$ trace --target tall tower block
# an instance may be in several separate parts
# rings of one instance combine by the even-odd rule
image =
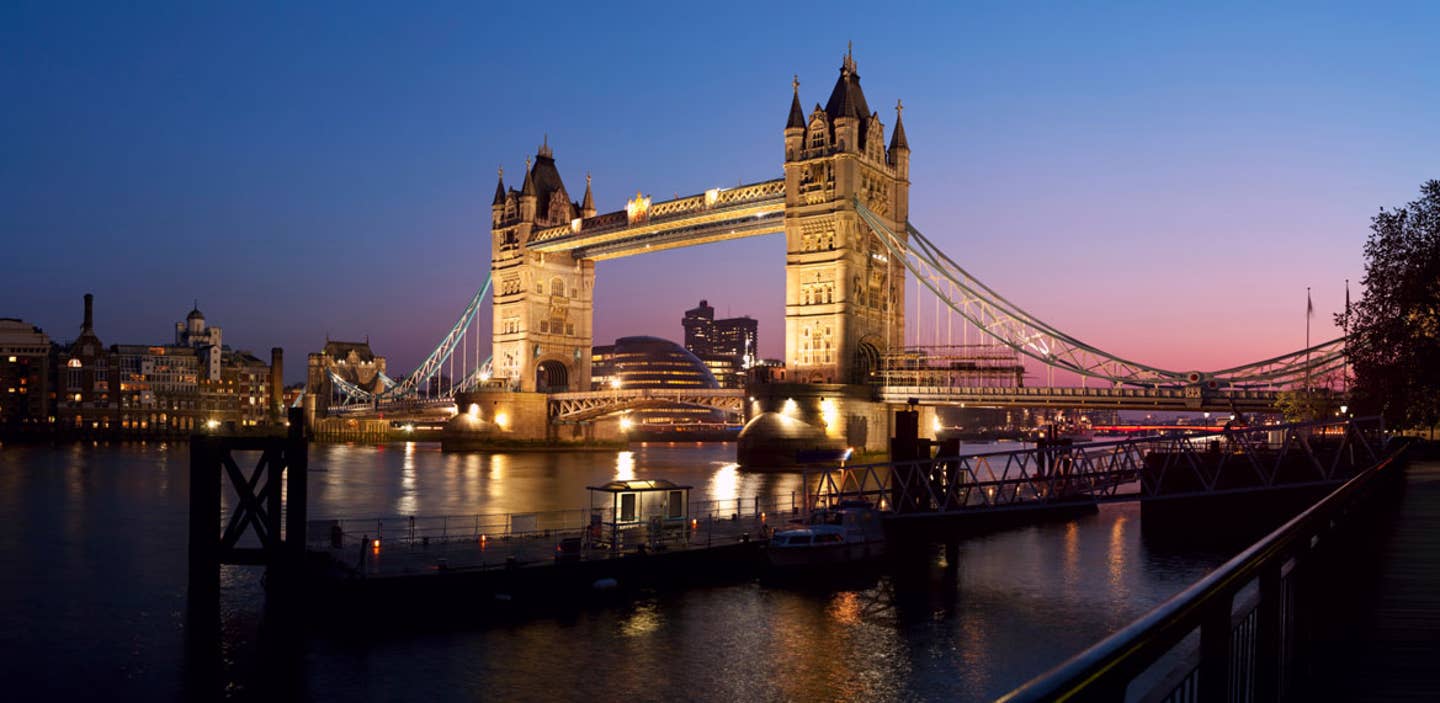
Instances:
[[[807,115],[801,106],[797,78],[785,131],[786,339],[786,366],[791,380],[806,383],[867,383],[883,352],[903,346],[905,269],[860,218],[853,202],[857,198],[903,237],[908,216],[909,154],[897,102],[896,123],[887,149],[884,125],[866,102],[853,56],[848,51],[842,62],[839,76],[824,108],[817,104]]]
[[[521,190],[505,189],[502,171],[492,204],[493,366],[496,378],[508,380],[513,390],[552,392],[590,389],[593,304],[594,261],[575,258],[564,252],[532,252],[527,248],[533,233],[541,228],[567,224],[594,214],[588,179],[584,203],[570,201],[547,142],[539,148],[532,165],[528,160]]]

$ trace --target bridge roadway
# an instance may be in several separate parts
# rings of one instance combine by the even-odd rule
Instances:
[[[1200,388],[1133,388],[1029,387],[951,387],[929,386],[886,386],[879,388],[878,398],[884,402],[902,404],[914,398],[921,405],[973,405],[981,407],[1047,407],[1143,410],[1233,412],[1275,412],[1276,391],[1239,389],[1201,392]]]
[[[745,389],[667,388],[657,389],[624,389],[555,393],[549,395],[549,416],[552,422],[583,422],[626,410],[636,410],[677,405],[718,410],[731,414],[737,420],[743,416],[743,405],[746,395]]]
[[[1061,407],[1065,408],[1233,412],[1274,412],[1277,391],[1243,389],[1200,392],[1193,389],[1173,388],[992,387],[881,386],[876,388],[875,400],[902,406],[914,398],[921,406],[972,405],[978,407]],[[726,412],[737,418],[743,416],[746,391],[742,389],[616,389],[549,394],[549,418],[556,423],[584,422],[615,413],[677,404]],[[379,407],[355,406],[336,413],[351,417],[372,417],[380,415],[397,420],[431,418],[437,413],[452,415],[458,411],[451,399],[430,399],[388,403]]]

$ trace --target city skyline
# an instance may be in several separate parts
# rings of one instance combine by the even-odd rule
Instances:
[[[0,181],[16,200],[0,217],[18,246],[0,268],[0,315],[25,319],[61,342],[79,334],[79,296],[93,291],[104,340],[155,340],[193,297],[242,349],[285,348],[295,359],[332,339],[369,340],[398,369],[411,369],[444,333],[485,275],[489,259],[487,212],[497,161],[513,174],[546,138],[571,189],[590,171],[600,212],[617,210],[637,189],[658,199],[778,175],[790,76],[799,73],[802,103],[823,101],[849,38],[872,102],[888,127],[901,98],[914,159],[911,221],[994,289],[1077,337],[1121,355],[1172,368],[1216,368],[1292,351],[1305,341],[1304,288],[1314,290],[1314,341],[1336,336],[1328,315],[1343,307],[1345,278],[1358,296],[1363,240],[1374,209],[1409,198],[1437,147],[1420,127],[1440,116],[1440,83],[1421,68],[1434,49],[1422,43],[1424,23],[1333,9],[1250,12],[1233,25],[1218,11],[1087,14],[1068,9],[1031,17],[994,9],[919,11],[893,29],[809,17],[803,38],[759,25],[742,41],[723,31],[683,44],[675,36],[691,17],[659,17],[646,33],[616,17],[577,15],[554,26],[553,42],[584,45],[589,24],[611,31],[613,49],[598,69],[508,37],[495,27],[528,20],[472,10],[393,18],[361,10],[341,16],[303,8],[282,19],[235,9],[178,8],[142,19],[103,7],[69,18],[63,10],[15,6],[5,10],[19,73],[2,78],[23,108],[5,116],[8,160]],[[783,357],[783,238],[763,237],[601,263],[597,268],[595,340],[647,334],[675,339],[675,300],[714,299],[726,314],[754,316],[765,330],[760,356]],[[1085,31],[1108,21],[1127,27],[1099,46],[1084,42]],[[658,66],[634,45],[662,33],[667,63]],[[1378,99],[1414,101],[1406,110],[1365,109]],[[372,50],[346,32],[381,42],[390,52]]]

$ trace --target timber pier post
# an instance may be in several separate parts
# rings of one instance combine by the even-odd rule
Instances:
[[[190,485],[188,567],[189,600],[192,614],[205,615],[218,608],[220,567],[225,564],[266,566],[268,589],[284,591],[299,585],[306,557],[308,454],[302,410],[290,409],[286,436],[248,436],[194,435],[190,441]],[[227,479],[237,498],[222,531],[218,518],[223,489]],[[252,471],[243,469],[236,456],[259,453]]]

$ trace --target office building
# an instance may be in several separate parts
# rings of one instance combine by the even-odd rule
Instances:
[[[745,371],[758,361],[758,320],[747,317],[716,319],[714,308],[709,305],[707,300],[701,300],[697,307],[686,311],[682,320],[685,348],[706,364],[723,388],[743,387]]]

